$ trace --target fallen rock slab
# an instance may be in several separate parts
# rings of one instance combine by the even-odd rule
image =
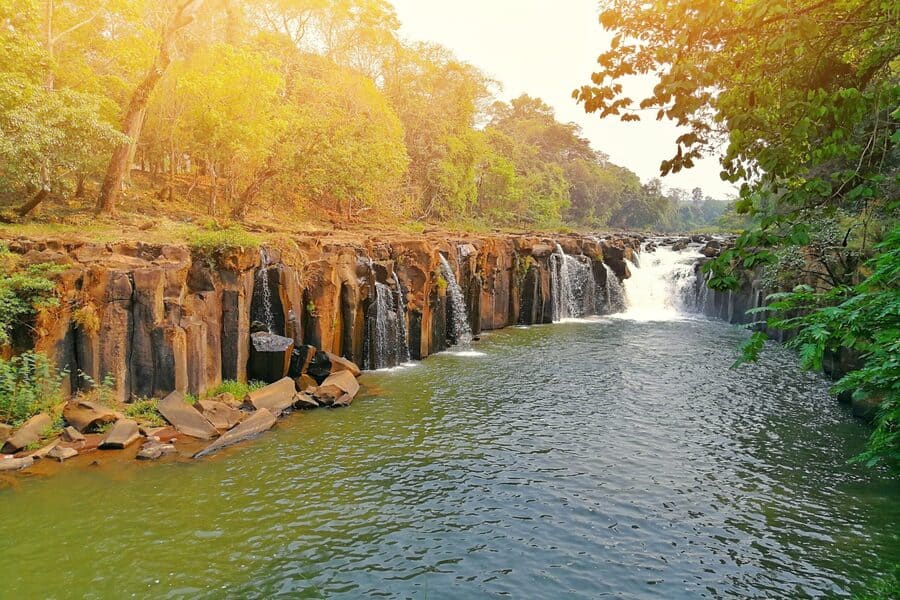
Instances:
[[[307,409],[316,408],[320,406],[318,402],[312,396],[304,392],[300,392],[296,394],[294,401],[294,407],[303,409]]]
[[[221,430],[225,430],[230,429],[239,423],[244,418],[244,413],[231,405],[213,400],[200,400],[197,404],[204,417],[211,422],[216,429]]]
[[[40,440],[43,433],[46,430],[52,425],[52,420],[49,415],[42,413],[31,418],[27,421],[11,436],[7,439],[2,447],[2,451],[6,453],[14,453]]]
[[[136,421],[129,419],[123,419],[116,422],[115,424],[106,436],[101,442],[99,446],[100,450],[109,449],[123,449],[135,442],[140,438],[140,434],[139,427]]]
[[[10,436],[12,435],[13,427],[4,423],[0,423],[0,447],[2,447]]]
[[[341,371],[327,377],[319,387],[315,391],[316,397],[322,404],[333,405],[340,399],[340,406],[348,406],[359,392],[359,383],[350,371]],[[350,398],[343,398],[346,394]]]
[[[93,402],[84,400],[74,400],[66,403],[63,412],[63,416],[66,422],[73,427],[79,432],[84,432],[95,427],[116,421],[117,417],[115,411]]]
[[[54,449],[60,444],[61,440],[57,439],[48,444],[34,452],[28,455],[36,460],[40,460],[48,456],[50,452]]]
[[[78,451],[73,448],[65,446],[57,445],[47,454],[47,458],[55,459],[62,462],[78,455]]]
[[[85,441],[85,436],[71,425],[66,427],[63,431],[61,436],[63,441],[70,442],[81,442]]]
[[[277,415],[291,407],[294,404],[295,388],[294,380],[289,377],[284,377],[276,382],[254,391],[250,392],[245,396],[244,403],[249,406],[257,410],[266,409]]]
[[[136,458],[139,460],[155,460],[167,455],[174,453],[176,450],[174,445],[160,442],[157,440],[151,440],[144,443],[137,453]]]
[[[315,379],[305,373],[297,378],[297,388],[302,392],[307,392],[314,388],[318,385]]]
[[[14,471],[26,468],[32,466],[34,463],[34,459],[30,456],[19,458],[0,458],[0,471]]]
[[[194,454],[193,458],[198,458],[209,455],[229,446],[254,437],[270,429],[276,423],[276,417],[272,412],[265,408],[261,408],[256,411],[246,418],[234,428],[228,431],[205,448]]]
[[[184,396],[180,392],[174,391],[158,402],[157,408],[159,413],[174,427],[181,433],[200,439],[212,439],[218,436],[218,431],[208,419],[202,415],[199,411],[184,400]]]

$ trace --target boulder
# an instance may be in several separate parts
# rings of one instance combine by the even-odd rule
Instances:
[[[52,420],[49,415],[42,413],[31,418],[27,421],[11,436],[6,441],[2,447],[2,451],[6,453],[15,453],[32,444],[40,440],[44,431],[48,429],[52,424]]]
[[[248,366],[248,375],[252,379],[268,382],[274,382],[284,377],[288,372],[291,363],[291,359],[294,343],[293,339],[266,332],[251,333],[251,341],[250,360]]]
[[[265,408],[261,408],[250,415],[234,428],[225,433],[218,439],[213,442],[205,448],[195,454],[193,458],[198,458],[209,455],[229,446],[254,437],[270,429],[276,423],[276,418],[274,414]]]
[[[141,460],[155,460],[160,458],[163,456],[175,453],[176,450],[174,445],[160,442],[157,438],[153,440],[149,440],[143,444],[136,455],[136,459]]]
[[[195,408],[186,402],[180,392],[174,391],[158,402],[157,408],[160,414],[176,429],[181,433],[200,439],[214,439],[219,433],[214,425]]]
[[[0,447],[2,447],[10,436],[12,434],[13,428],[12,426],[2,423],[0,423]]]
[[[359,390],[359,384],[354,376],[348,371],[341,371],[328,377],[316,390],[316,398],[324,404],[331,405],[335,405],[340,399],[340,406],[346,406],[350,404],[355,397]],[[348,399],[343,397],[348,395]]]
[[[325,351],[317,351],[312,359],[307,366],[307,374],[311,376],[317,383],[321,383],[325,379],[332,374],[343,371],[349,371],[354,377],[358,377],[362,372],[355,363],[347,359]]]
[[[354,377],[358,377],[362,374],[360,368],[352,361],[343,357],[335,355],[329,352],[325,352],[326,355],[331,363],[331,374],[345,371],[349,371]]]
[[[84,432],[98,426],[113,422],[117,420],[117,415],[113,410],[93,402],[84,400],[72,400],[65,405],[63,412],[63,416],[66,422],[73,427],[79,432]]]
[[[212,423],[215,428],[221,430],[226,430],[231,428],[240,422],[244,418],[244,413],[238,409],[228,404],[214,400],[200,400],[197,404],[204,417]]]
[[[289,366],[288,375],[296,378],[307,372],[310,364],[317,352],[316,347],[309,345],[296,346],[291,354],[290,364]]]
[[[123,449],[135,442],[140,438],[140,433],[138,425],[136,421],[129,419],[121,419],[115,423],[111,429],[103,439],[98,447],[101,449]]]
[[[4,457],[0,457],[0,471],[14,471],[26,468],[32,466],[34,463],[34,458],[27,456],[22,458]]]
[[[266,409],[277,415],[289,408],[293,405],[296,391],[294,381],[289,377],[285,377],[276,382],[259,389],[249,392],[244,399],[244,404],[257,410],[262,409]]]
[[[319,407],[319,403],[312,396],[307,393],[303,392],[298,392],[294,398],[294,407],[303,409],[314,408]]]
[[[234,395],[228,392],[224,392],[208,399],[214,401],[218,402],[234,407],[238,406],[240,402]]]
[[[49,458],[55,459],[62,462],[78,455],[78,451],[72,447],[57,445],[46,455]]]
[[[28,455],[37,460],[41,460],[46,457],[59,445],[61,440],[57,439],[46,445],[34,452]]]
[[[144,434],[149,438],[153,438],[163,443],[173,443],[177,440],[179,433],[176,429],[170,426],[163,427],[159,427],[147,430]]]
[[[302,392],[306,392],[314,388],[318,385],[315,379],[314,379],[309,375],[304,373],[297,378],[297,388]]]
[[[62,433],[61,437],[64,441],[72,443],[85,441],[85,436],[74,427],[70,425],[65,428]]]

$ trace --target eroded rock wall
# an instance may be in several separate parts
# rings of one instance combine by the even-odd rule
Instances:
[[[572,235],[550,238],[534,235],[450,235],[438,232],[415,235],[369,235],[323,232],[292,239],[263,249],[234,249],[215,256],[198,256],[184,246],[135,243],[101,244],[22,239],[10,240],[7,245],[27,263],[59,262],[70,268],[59,277],[60,308],[39,315],[33,330],[17,335],[15,352],[31,346],[54,357],[69,374],[67,384],[70,392],[108,379],[122,401],[141,396],[163,396],[172,391],[200,394],[225,379],[247,380],[251,329],[264,313],[262,302],[268,297],[272,332],[292,338],[298,348],[307,344],[365,365],[371,343],[367,321],[374,318],[376,282],[405,300],[405,321],[411,359],[421,359],[446,348],[452,340],[451,311],[439,256],[445,256],[464,295],[470,328],[474,334],[511,325],[549,322],[554,314],[550,257],[558,243],[568,254],[583,256],[592,263],[599,290],[605,289],[606,264],[621,278],[629,276],[624,259],[639,246],[641,238],[622,236],[599,239]]]

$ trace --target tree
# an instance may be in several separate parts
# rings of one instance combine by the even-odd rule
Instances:
[[[133,92],[123,117],[121,131],[128,137],[130,141],[118,143],[110,160],[97,203],[98,212],[114,215],[116,201],[129,166],[132,148],[139,140],[145,110],[150,100],[150,96],[171,62],[172,47],[177,33],[193,21],[196,13],[203,4],[203,0],[179,0],[179,3],[172,13],[162,31],[157,54],[152,65]]]

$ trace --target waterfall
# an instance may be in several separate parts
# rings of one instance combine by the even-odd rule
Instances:
[[[451,319],[456,345],[465,346],[470,346],[473,337],[469,323],[464,297],[455,277],[454,273],[447,260],[442,254],[439,254],[441,265],[441,273],[447,283],[448,298],[450,303],[451,313]]]
[[[260,305],[261,314],[257,315],[262,319],[262,324],[265,325],[269,333],[274,333],[275,323],[274,315],[272,305],[271,291],[269,279],[269,257],[265,248],[260,247],[260,266],[256,274],[256,283],[260,291],[261,307]]]
[[[558,321],[570,318],[577,318],[596,313],[596,285],[590,261],[583,261],[573,256],[566,255],[558,243],[555,251],[551,256],[551,287],[553,299],[553,321]]]
[[[696,280],[695,263],[702,255],[692,246],[677,252],[667,245],[659,245],[654,253],[646,253],[641,262],[641,267],[631,261],[631,277],[625,281],[627,310],[621,315],[627,318],[637,320],[672,320],[694,310],[693,296],[695,292],[695,284]]]
[[[397,310],[396,312],[398,324],[398,343],[400,350],[398,356],[401,363],[405,363],[410,361],[410,357],[406,317],[407,316],[405,296],[397,273],[394,270],[393,275],[394,282],[397,292]]]
[[[386,284],[375,281],[375,299],[367,314],[367,346],[364,358],[364,368],[369,370],[393,367],[408,361],[409,355],[406,336],[405,315],[405,309],[401,301],[395,301],[395,292]],[[400,293],[398,281],[398,295]]]
[[[609,266],[604,261],[603,265],[606,272],[606,285],[605,289],[606,293],[607,311],[611,313],[617,313],[625,310],[627,306],[625,292],[618,278]]]

